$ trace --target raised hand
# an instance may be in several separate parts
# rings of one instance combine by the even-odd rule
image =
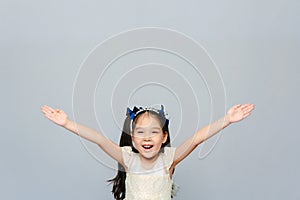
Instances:
[[[251,112],[254,108],[254,104],[247,104],[241,105],[243,104],[238,104],[229,109],[226,115],[226,120],[231,123],[240,121],[249,116]]]
[[[46,105],[45,105],[41,107],[41,110],[48,119],[61,126],[65,126],[67,124],[68,120],[68,118],[65,112],[61,110],[57,109],[54,109]]]

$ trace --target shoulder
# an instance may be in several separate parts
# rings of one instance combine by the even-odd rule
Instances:
[[[126,167],[130,166],[130,163],[132,163],[134,158],[137,156],[137,153],[133,152],[131,146],[123,146],[125,147],[121,147],[122,151],[123,161]]]
[[[130,146],[123,146],[122,148],[121,146],[123,157],[126,156],[133,156],[137,154],[138,153],[136,153],[132,151],[132,147]]]
[[[176,147],[164,147],[164,151],[163,154],[168,155],[170,154],[174,154],[176,150]]]
[[[121,147],[121,148],[123,152],[128,152],[128,153],[132,152],[133,154],[132,148],[129,146],[125,146]]]
[[[164,159],[165,163],[170,167],[173,162],[175,154],[176,148],[174,147],[164,147],[164,150],[162,154]]]

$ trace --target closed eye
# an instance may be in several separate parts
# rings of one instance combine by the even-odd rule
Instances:
[[[145,131],[143,130],[136,130],[134,133],[138,135],[146,134],[145,133]]]

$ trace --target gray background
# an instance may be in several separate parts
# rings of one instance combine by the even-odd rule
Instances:
[[[91,199],[112,199],[110,192],[111,187],[104,181],[114,176],[114,170],[100,163],[89,154],[79,138],[50,123],[40,114],[40,106],[46,104],[64,109],[68,113],[72,114],[72,98],[73,84],[82,62],[95,46],[109,37],[125,30],[140,27],[157,27],[170,28],[185,33],[203,45],[219,67],[226,89],[228,107],[236,103],[254,102],[257,110],[248,119],[238,124],[233,125],[222,132],[222,136],[213,151],[205,159],[199,160],[197,150],[176,168],[174,180],[181,188],[176,199],[300,199],[299,184],[299,140],[298,127],[300,70],[299,65],[300,40],[299,17],[299,1],[201,1],[74,1],[43,1],[0,1],[1,45],[1,132],[0,199]],[[117,142],[118,133],[111,137]],[[208,120],[200,121],[201,126]]]

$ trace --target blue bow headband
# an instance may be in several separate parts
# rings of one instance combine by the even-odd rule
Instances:
[[[157,110],[159,109],[151,108],[145,108],[139,107],[139,108],[135,106],[134,107],[132,111],[130,108],[127,108],[127,111],[126,116],[129,116],[133,121],[135,118],[140,112],[149,110],[152,111],[153,111],[167,119],[167,114],[165,112],[164,107],[165,106],[161,105],[161,109]]]

